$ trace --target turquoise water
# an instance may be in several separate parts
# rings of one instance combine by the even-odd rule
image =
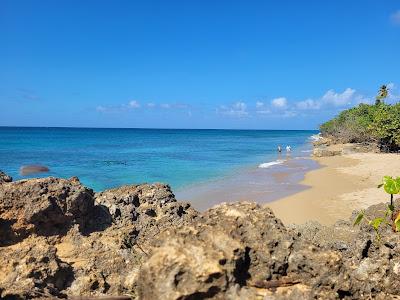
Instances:
[[[0,169],[13,176],[15,180],[26,178],[19,175],[19,168],[24,165],[39,164],[49,167],[50,173],[37,174],[31,177],[56,176],[66,178],[77,175],[81,182],[97,191],[126,184],[149,182],[164,182],[169,184],[175,189],[181,189],[196,183],[219,178],[259,164],[276,160],[276,145],[291,145],[293,156],[304,156],[310,148],[309,137],[318,131],[222,130],[173,130],[145,129],[99,129],[77,128],[34,128],[0,127]]]

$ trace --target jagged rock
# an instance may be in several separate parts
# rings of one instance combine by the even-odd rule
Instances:
[[[319,139],[315,141],[312,142],[313,146],[315,147],[324,146],[322,145],[326,146],[329,146],[330,144],[334,144],[334,142],[331,138],[327,137],[319,136]]]
[[[134,223],[134,229],[130,237],[131,241],[126,241],[126,243],[139,241],[145,236],[144,243],[149,236],[156,236],[163,230],[172,226],[189,223],[199,214],[187,203],[181,202],[177,202],[169,186],[157,183],[155,184],[131,185],[105,191],[96,195],[95,201],[108,209],[115,223],[124,226]]]
[[[374,230],[367,224],[355,227],[351,224],[358,212],[354,212],[350,220],[339,221],[332,226],[322,226],[314,221],[300,226],[286,226],[268,209],[252,203],[240,203],[222,204],[200,214],[185,203],[177,202],[169,187],[161,184],[132,185],[95,194],[80,184],[77,178],[66,179],[46,178],[2,183],[0,187],[0,298],[13,299],[26,299],[48,297],[127,295],[141,299],[332,299],[393,299],[400,294],[400,237],[387,225],[379,230],[382,239],[378,242]],[[367,209],[366,214],[371,218],[381,216],[386,204],[378,204]],[[395,205],[400,208],[400,199]]]
[[[3,225],[8,223],[12,228],[22,238],[35,231],[38,235],[53,235],[65,233],[70,227],[73,222],[79,223],[84,231],[88,214],[92,212],[94,204],[92,190],[88,189],[81,185],[77,178],[72,178],[68,180],[49,177],[47,178],[25,180],[9,183],[2,183],[0,190],[0,220]],[[0,245],[6,242],[0,239]]]
[[[25,299],[43,296],[82,295],[118,295],[135,293],[137,272],[142,261],[147,258],[151,245],[156,242],[158,233],[166,228],[191,222],[198,214],[189,204],[177,202],[168,186],[160,184],[127,186],[94,195],[92,191],[82,186],[77,178],[66,179],[44,178],[18,181],[13,183],[3,183],[0,187],[0,268],[0,297],[11,297]],[[21,246],[26,252],[18,251]]]
[[[57,247],[61,250],[60,257],[74,265],[76,279],[67,292],[74,295],[89,293],[100,295],[120,295],[124,293],[133,294],[136,288],[136,280],[139,267],[147,258],[151,245],[157,241],[157,237],[164,229],[179,225],[189,224],[198,214],[189,204],[177,202],[169,186],[161,184],[144,184],[142,185],[133,185],[105,191],[96,195],[95,202],[109,210],[113,221],[113,225],[101,232],[92,233],[89,237],[84,237],[76,231],[67,235]],[[76,263],[80,261],[85,261],[84,266]]]
[[[342,153],[342,151],[340,150],[334,150],[326,148],[315,147],[313,150],[313,156],[316,157],[325,157],[341,155]]]
[[[31,236],[18,244],[6,247],[0,249],[0,299],[16,299],[49,298],[52,296],[65,296],[61,291],[66,289],[74,279],[74,275],[72,267],[59,259],[54,246],[48,244],[45,238]]]
[[[196,299],[196,297],[211,297],[217,299],[254,299],[266,297],[270,299],[335,299],[339,298],[356,299],[368,297],[380,299],[391,299],[400,293],[399,284],[395,275],[400,273],[399,250],[397,245],[400,241],[398,236],[391,234],[389,244],[371,243],[372,233],[367,226],[354,228],[350,222],[340,221],[332,228],[313,223],[299,228],[285,228],[269,209],[262,208],[254,204],[243,203],[220,205],[206,212],[190,226],[178,227],[168,231],[159,237],[160,241],[155,247],[150,258],[145,262],[138,274],[138,291],[141,299]]]
[[[4,182],[12,182],[12,177],[8,175],[0,170],[0,184]]]
[[[287,231],[281,221],[275,218],[271,210],[251,203],[223,204],[204,213],[199,219],[190,226],[176,228],[168,231],[158,239],[162,240],[151,256],[141,268],[138,279],[140,299],[191,299],[211,297],[218,299],[226,299],[226,293],[237,285],[241,287],[262,280],[274,279],[286,274],[287,264],[294,238],[291,233]]]

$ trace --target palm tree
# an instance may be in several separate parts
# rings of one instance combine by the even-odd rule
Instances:
[[[388,90],[386,85],[382,85],[380,89],[379,90],[377,97],[376,95],[376,100],[375,104],[378,105],[382,103],[384,103],[384,99],[387,98],[388,94]]]

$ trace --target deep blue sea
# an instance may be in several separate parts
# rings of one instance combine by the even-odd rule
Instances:
[[[13,176],[15,180],[26,178],[19,175],[19,168],[24,165],[40,164],[48,167],[50,172],[30,176],[35,177],[53,176],[66,178],[77,175],[81,182],[97,191],[126,184],[149,182],[164,182],[169,184],[175,189],[181,189],[199,182],[216,179],[265,163],[274,162],[277,158],[277,145],[292,145],[292,156],[303,156],[311,149],[309,137],[318,131],[225,130],[116,129],[60,128],[34,128],[0,127],[0,169]]]

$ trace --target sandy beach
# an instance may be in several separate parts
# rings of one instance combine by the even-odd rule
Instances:
[[[383,189],[378,189],[377,185],[381,183],[383,175],[400,176],[400,155],[396,154],[370,153],[356,153],[327,157],[314,158],[321,166],[321,168],[307,173],[301,184],[307,186],[308,188],[297,193],[267,204],[282,221],[287,224],[292,223],[304,223],[311,220],[317,221],[323,224],[332,224],[339,219],[347,219],[353,210],[365,208],[370,205],[388,201],[388,196]]]

